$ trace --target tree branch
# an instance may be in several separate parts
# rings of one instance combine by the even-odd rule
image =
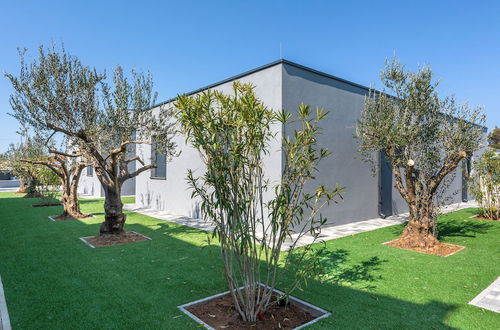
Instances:
[[[80,153],[74,154],[70,154],[53,149],[49,149],[49,153],[57,154],[60,155],[68,157],[80,157],[83,155]]]
[[[151,142],[147,141],[131,140],[123,142],[118,148],[117,148],[111,151],[111,154],[117,154],[125,151],[126,146],[129,144],[151,144]]]
[[[61,169],[61,166],[56,164],[51,163],[47,161],[48,162],[40,161],[34,161],[21,159],[20,162],[27,163],[35,165],[42,165],[46,166],[50,169],[61,178],[62,174],[59,170]],[[29,175],[33,176],[32,174]]]
[[[125,161],[126,165],[127,164],[133,161],[137,161],[142,165],[144,166],[145,164],[143,160],[138,156],[136,156],[130,159]]]
[[[58,132],[61,132],[69,136],[77,136],[77,134],[76,133],[60,127],[50,123],[48,123],[46,124],[48,128]]]
[[[431,178],[431,182],[429,186],[430,192],[434,193],[437,189],[442,180],[457,167],[459,162],[463,159],[467,157],[467,153],[461,150],[460,152],[447,156],[443,166],[437,174]]]
[[[156,167],[157,166],[153,164],[149,164],[149,165],[144,166],[134,172],[130,173],[128,173],[121,178],[120,179],[122,183],[131,178],[135,177],[141,173],[145,171],[149,170]]]

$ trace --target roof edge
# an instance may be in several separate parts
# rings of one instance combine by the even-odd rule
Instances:
[[[292,66],[302,70],[347,84],[367,91],[373,90],[377,93],[383,93],[391,97],[395,97],[388,94],[348,80],[317,70],[311,68],[294,62],[289,60],[284,59],[280,59],[269,63],[222,80],[205,86],[189,92],[185,93],[177,94],[180,95],[185,95],[190,96],[201,92],[205,90],[210,89],[231,81],[236,80],[254,73],[261,71],[279,64],[284,64]],[[154,105],[148,110],[150,110],[168,103],[175,101],[179,97],[176,96]],[[487,129],[487,127],[479,124],[473,123],[475,125]]]
[[[280,59],[269,63],[222,80],[205,86],[192,91],[186,93],[182,93],[182,95],[187,95],[189,96],[218,86],[231,81],[236,80],[254,73],[261,71],[279,64],[284,64],[292,66],[315,74],[328,78],[333,79],[346,84],[369,91],[370,88],[360,84],[355,83],[351,81],[340,78],[336,76],[332,75],[326,73],[285,59]],[[176,96],[156,104],[149,109],[152,109],[158,107],[176,100],[178,96]]]
[[[274,66],[280,64],[284,63],[285,60],[281,59],[269,63],[259,67],[252,69],[231,77],[222,80],[205,86],[189,92],[178,94],[181,95],[185,95],[189,96],[203,91],[209,89],[219,86],[223,84],[231,81],[236,80],[249,75],[266,69]],[[158,107],[176,100],[178,97],[176,96],[154,105],[150,109]]]

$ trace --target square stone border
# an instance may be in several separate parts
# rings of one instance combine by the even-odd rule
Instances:
[[[440,243],[442,243],[458,247],[460,247],[460,249],[456,250],[456,251],[444,256],[437,255],[435,254],[427,253],[415,250],[402,248],[391,246],[391,247],[400,249],[408,251],[415,252],[427,255],[431,255],[439,257],[446,258],[455,254],[465,249],[467,247],[450,243],[442,242]],[[384,245],[387,245],[399,239],[397,238],[380,244]]]
[[[295,330],[302,329],[324,318],[331,316],[332,313],[319,307],[313,305],[307,302],[293,296],[289,296],[289,301],[299,307],[308,312],[313,316],[318,315],[314,319],[295,328],[292,328]],[[204,298],[178,306],[179,310],[181,311],[192,319],[196,321],[199,325],[203,325],[206,329],[213,330],[217,330],[212,327],[193,314],[187,310],[187,308],[198,305],[205,302],[219,297],[230,293],[230,290],[217,294]],[[273,292],[282,295],[285,293],[277,289],[274,289]],[[262,286],[267,286],[262,283],[258,282]],[[243,290],[243,287],[238,288]]]
[[[85,244],[91,248],[95,248],[93,249],[97,248],[94,246],[85,239],[93,237],[95,236],[88,236],[86,237],[80,237],[79,239]],[[152,240],[152,238],[146,236],[140,233],[133,231],[128,231],[128,232],[137,234],[138,235],[142,236],[147,240]],[[118,245],[120,244],[115,244]]]
[[[500,285],[500,277],[497,278],[497,279],[493,281],[490,285],[483,290],[475,297],[471,300],[468,304],[476,307],[489,310],[498,313],[500,313],[500,307],[499,307],[495,310],[484,306],[484,305],[479,304],[481,300],[487,296],[491,290],[491,288],[495,287],[496,285]]]
[[[11,325],[7,307],[6,300],[3,288],[3,285],[0,276],[0,329],[5,330],[11,330]]]
[[[57,222],[60,220],[56,220],[53,218],[58,216],[48,216],[48,218],[52,221]],[[80,219],[91,218],[96,217],[92,214],[88,214],[88,216],[84,218],[82,218]],[[70,219],[73,220],[81,220],[79,219]]]

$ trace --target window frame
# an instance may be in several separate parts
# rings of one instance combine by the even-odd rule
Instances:
[[[167,178],[167,160],[166,155],[163,155],[165,157],[164,164],[165,168],[164,172],[165,174],[166,175],[162,176],[157,175],[158,166],[154,168],[151,169],[150,174],[150,179],[155,180],[166,180]],[[151,162],[157,164],[158,155],[162,155],[156,151],[155,144],[155,140],[153,136],[152,138],[151,149]]]
[[[92,166],[93,165],[88,165],[86,169],[86,176],[89,177],[93,177],[94,175],[94,170]],[[89,173],[90,171],[90,175]]]

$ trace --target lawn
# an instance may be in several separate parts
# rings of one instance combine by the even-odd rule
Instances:
[[[78,237],[96,235],[103,218],[102,199],[82,200],[82,210],[96,214],[95,218],[52,223],[47,217],[61,211],[60,207],[31,208],[36,200],[24,199],[13,193],[0,193],[0,273],[3,283],[13,329],[197,329],[197,324],[178,311],[177,305],[225,291],[217,247],[206,247],[206,233],[197,230],[127,211],[126,228],[150,236],[153,240],[97,249],[91,249],[80,241]],[[468,218],[476,212],[472,208],[442,216],[440,220],[441,241],[467,246],[463,251],[446,258],[404,250],[380,244],[397,237],[403,226],[393,226],[327,242],[328,254],[324,260],[329,274],[321,281],[310,280],[305,291],[296,291],[294,295],[330,311],[332,315],[309,328],[318,329],[499,329],[500,315],[466,304],[500,275],[500,222],[483,221]]]

